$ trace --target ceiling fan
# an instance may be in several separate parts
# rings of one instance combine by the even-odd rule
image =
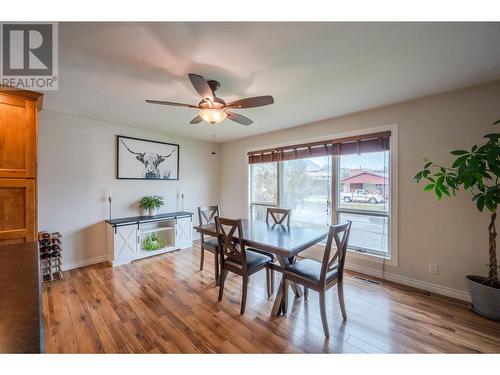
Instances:
[[[274,100],[272,96],[268,95],[241,99],[228,103],[215,95],[215,91],[220,88],[220,82],[213,80],[207,80],[202,76],[197,74],[189,73],[188,76],[193,86],[203,99],[197,105],[193,105],[173,102],[154,100],[146,100],[146,103],[185,107],[199,109],[198,116],[191,120],[190,124],[197,124],[204,120],[212,124],[216,124],[227,118],[242,125],[248,126],[254,122],[246,117],[236,113],[229,111],[229,109],[253,108],[273,104]]]

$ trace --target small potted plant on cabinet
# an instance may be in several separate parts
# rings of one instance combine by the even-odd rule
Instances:
[[[472,199],[479,211],[483,212],[485,208],[491,215],[488,228],[489,236],[489,270],[488,277],[470,275],[466,277],[471,296],[473,310],[491,319],[500,320],[500,283],[498,279],[498,267],[496,255],[496,238],[497,234],[495,224],[497,207],[500,203],[500,187],[499,183],[500,173],[500,132],[484,135],[486,139],[485,144],[472,146],[470,150],[455,150],[451,152],[456,158],[451,167],[441,166],[425,159],[425,166],[414,178],[416,182],[423,180],[428,181],[423,191],[433,191],[439,201],[445,195],[449,197],[460,190],[469,191],[472,195]],[[500,124],[500,119],[493,124]]]
[[[154,216],[159,208],[163,206],[164,202],[163,197],[156,195],[152,195],[154,196],[146,196],[140,199],[139,202],[139,207],[146,211],[149,216]]]

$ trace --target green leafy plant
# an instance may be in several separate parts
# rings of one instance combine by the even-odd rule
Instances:
[[[142,246],[145,250],[152,251],[158,250],[162,248],[166,245],[165,241],[159,237],[156,233],[150,233],[145,237],[143,241]]]
[[[497,207],[500,203],[500,188],[499,184],[500,170],[500,146],[499,141],[500,133],[492,133],[484,136],[487,140],[483,145],[473,145],[470,150],[455,150],[451,152],[456,158],[450,167],[441,166],[426,159],[424,167],[414,178],[417,183],[424,179],[428,182],[423,191],[433,191],[439,201],[444,196],[454,196],[458,190],[465,190],[471,193],[477,209],[482,212],[486,208],[491,214],[490,223],[488,227],[489,235],[489,276],[482,284],[500,288],[498,280],[498,268],[496,254],[496,238],[497,234],[495,224]],[[500,124],[499,120],[492,125]]]
[[[156,195],[152,195],[154,196],[146,196],[142,198],[139,201],[139,207],[147,210],[152,209],[156,210],[163,206],[165,204],[164,201],[163,197]]]

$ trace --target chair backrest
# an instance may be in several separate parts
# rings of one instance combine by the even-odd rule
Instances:
[[[272,224],[278,224],[283,225],[285,220],[286,220],[286,225],[290,225],[290,221],[291,211],[290,209],[274,208],[267,207],[266,219],[266,223],[269,223],[269,219],[272,218]]]
[[[241,219],[229,219],[216,216],[215,219],[216,229],[218,237],[222,266],[227,258],[231,258],[241,264],[245,271],[247,266],[246,261],[245,246],[243,240],[243,232]]]
[[[345,262],[349,237],[352,222],[350,221],[344,224],[332,225],[330,226],[323,258],[320,280],[321,283],[325,283],[328,272],[329,272],[337,268],[338,276],[340,280],[343,276],[344,266]],[[333,240],[335,241],[336,247],[336,252],[331,256]]]
[[[220,213],[219,206],[217,205],[215,206],[208,206],[198,207],[199,224],[201,225],[212,224],[215,222],[214,220],[217,215],[218,217]]]

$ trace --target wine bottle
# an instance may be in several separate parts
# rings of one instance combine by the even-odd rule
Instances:
[[[52,250],[51,246],[41,246],[40,248],[40,252],[44,253],[47,252],[51,251]]]

